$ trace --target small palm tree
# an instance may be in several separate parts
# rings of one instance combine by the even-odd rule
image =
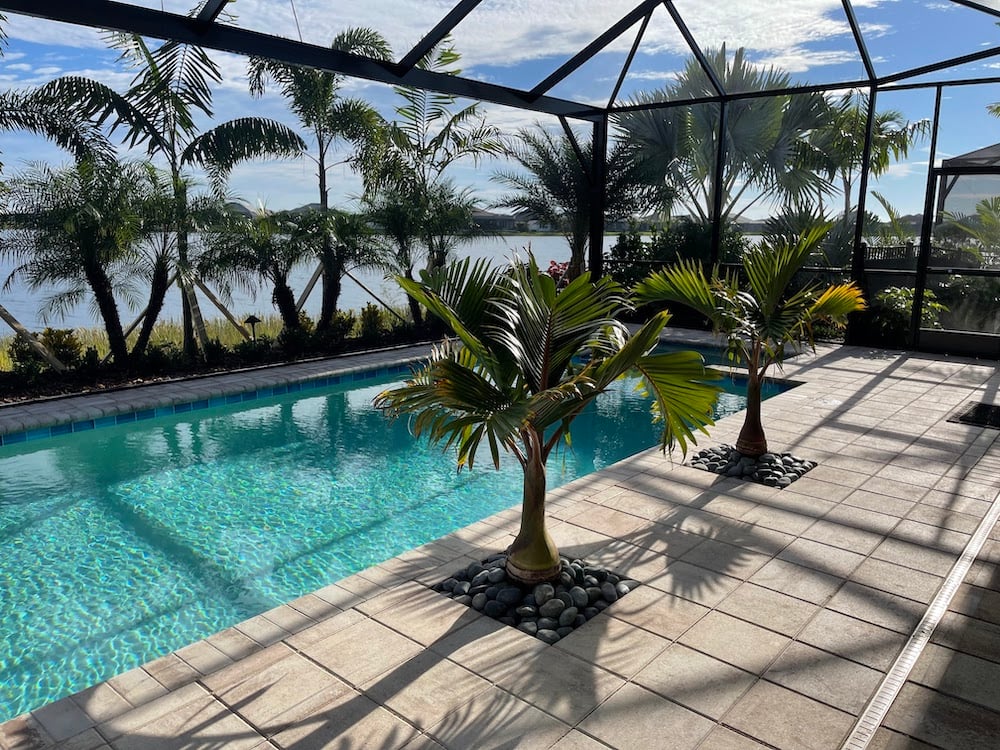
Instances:
[[[735,447],[741,454],[756,457],[767,452],[767,443],[761,420],[761,388],[770,366],[782,364],[788,345],[813,344],[813,322],[825,319],[841,326],[849,313],[865,308],[860,290],[852,284],[833,285],[821,290],[818,285],[810,285],[794,291],[790,289],[794,276],[804,265],[828,231],[830,225],[822,225],[805,232],[794,242],[778,239],[766,241],[743,257],[747,285],[742,287],[736,274],[721,275],[717,266],[709,280],[701,264],[692,260],[683,260],[671,267],[653,273],[636,286],[636,299],[646,303],[674,302],[693,308],[712,322],[715,331],[727,336],[730,361],[747,366],[748,374],[746,418]]]
[[[592,280],[587,272],[560,288],[530,260],[498,271],[481,261],[473,265],[467,260],[424,275],[422,283],[400,278],[402,287],[449,327],[458,340],[436,346],[430,358],[403,386],[382,392],[374,402],[390,416],[414,413],[413,432],[457,448],[459,465],[471,467],[484,440],[494,465],[499,467],[501,449],[514,455],[525,473],[520,531],[508,551],[507,572],[519,581],[531,583],[555,577],[559,570],[559,554],[545,527],[546,462],[553,450],[569,437],[570,425],[583,408],[625,373],[637,369],[654,398],[664,426],[663,448],[675,441],[684,449],[694,434],[712,424],[712,409],[719,389],[704,382],[719,376],[694,352],[651,354],[670,313],[660,312],[632,335],[616,317],[631,305],[621,286],[609,278]]]
[[[138,246],[159,229],[149,219],[153,206],[163,201],[165,188],[151,164],[143,162],[85,161],[58,170],[45,165],[35,165],[8,181],[6,228],[11,230],[0,247],[0,255],[12,258],[17,264],[3,285],[5,290],[18,278],[25,280],[31,289],[57,285],[61,291],[48,302],[48,309],[62,312],[90,296],[104,324],[115,364],[125,367],[129,356],[116,296],[126,296],[142,259]]]
[[[301,327],[294,293],[289,283],[289,276],[296,266],[319,253],[325,228],[326,217],[317,212],[307,212],[298,216],[285,212],[271,212],[261,205],[249,216],[230,212],[213,232],[207,233],[207,250],[199,259],[199,274],[218,280],[225,288],[234,282],[250,292],[255,288],[252,276],[272,285],[272,300],[280,315],[285,328],[292,330]]]

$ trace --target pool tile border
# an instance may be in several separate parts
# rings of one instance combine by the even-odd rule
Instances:
[[[286,383],[232,391],[223,395],[206,398],[199,398],[166,405],[127,410],[97,418],[59,422],[46,426],[0,434],[0,446],[18,445],[39,440],[143,421],[160,417],[167,417],[295,393],[305,392],[409,373],[414,363],[423,357],[414,357],[402,363],[355,368],[329,375],[303,375],[302,379]]]

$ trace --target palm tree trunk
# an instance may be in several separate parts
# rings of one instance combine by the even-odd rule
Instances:
[[[743,455],[755,458],[767,452],[767,443],[761,420],[761,399],[762,379],[756,367],[752,363],[749,370],[747,389],[747,403],[745,419],[736,444],[736,449]]]
[[[552,579],[558,575],[560,568],[558,549],[547,531],[545,519],[546,472],[543,456],[543,437],[532,431],[525,431],[526,460],[523,465],[524,481],[521,524],[518,534],[509,549],[506,567],[508,574],[516,580],[529,584]]]
[[[84,270],[88,283],[92,290],[108,336],[109,348],[113,356],[115,364],[120,367],[128,366],[128,349],[122,326],[118,309],[114,298],[112,284],[103,268],[96,261],[87,263]]]
[[[336,309],[340,288],[340,276],[336,275],[335,262],[335,250],[329,230],[324,225],[323,232],[323,238],[320,254],[320,262],[323,269],[322,278],[321,303],[321,309],[316,328],[318,332],[325,331],[331,325]],[[320,211],[324,218],[328,215],[329,207],[329,202],[325,161],[325,145],[318,135],[319,155],[317,166],[319,182]]]
[[[422,328],[424,323],[421,306],[414,297],[407,295],[407,300],[414,326],[418,329]],[[406,279],[413,281],[412,269],[406,268],[404,274]]]
[[[169,271],[169,262],[166,256],[161,256],[156,259],[150,283],[150,295],[140,332],[132,351],[132,355],[137,356],[142,354],[148,345],[153,328],[162,309],[166,294],[170,286]]]
[[[287,283],[287,279],[284,275],[275,273],[274,278],[273,301],[277,307],[285,328],[291,330],[300,328],[299,318],[293,291]]]

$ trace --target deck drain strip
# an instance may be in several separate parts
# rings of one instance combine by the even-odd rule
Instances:
[[[877,689],[864,708],[840,750],[865,750],[884,720],[892,704],[901,690],[917,660],[946,611],[951,601],[986,541],[990,532],[1000,517],[1000,494],[998,494],[944,581],[918,624]]]

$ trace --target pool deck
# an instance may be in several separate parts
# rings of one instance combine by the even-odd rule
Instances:
[[[997,748],[1000,744],[1000,526],[1000,431],[945,421],[958,406],[970,401],[1000,404],[1000,368],[991,363],[825,345],[786,364],[783,377],[803,384],[764,403],[764,421],[771,447],[820,462],[808,475],[783,490],[711,475],[649,450],[549,493],[550,530],[564,554],[594,560],[644,584],[552,647],[430,591],[429,585],[508,544],[517,530],[518,512],[510,509],[305,596],[75,695],[0,725],[0,747],[7,748],[321,748],[502,748],[728,750],[759,748]],[[346,367],[382,367],[421,351],[395,351],[0,409],[0,433],[204,398],[330,374]],[[884,716],[854,732],[855,723],[884,683],[899,690]],[[739,414],[721,421],[702,445],[732,442],[742,422]]]

